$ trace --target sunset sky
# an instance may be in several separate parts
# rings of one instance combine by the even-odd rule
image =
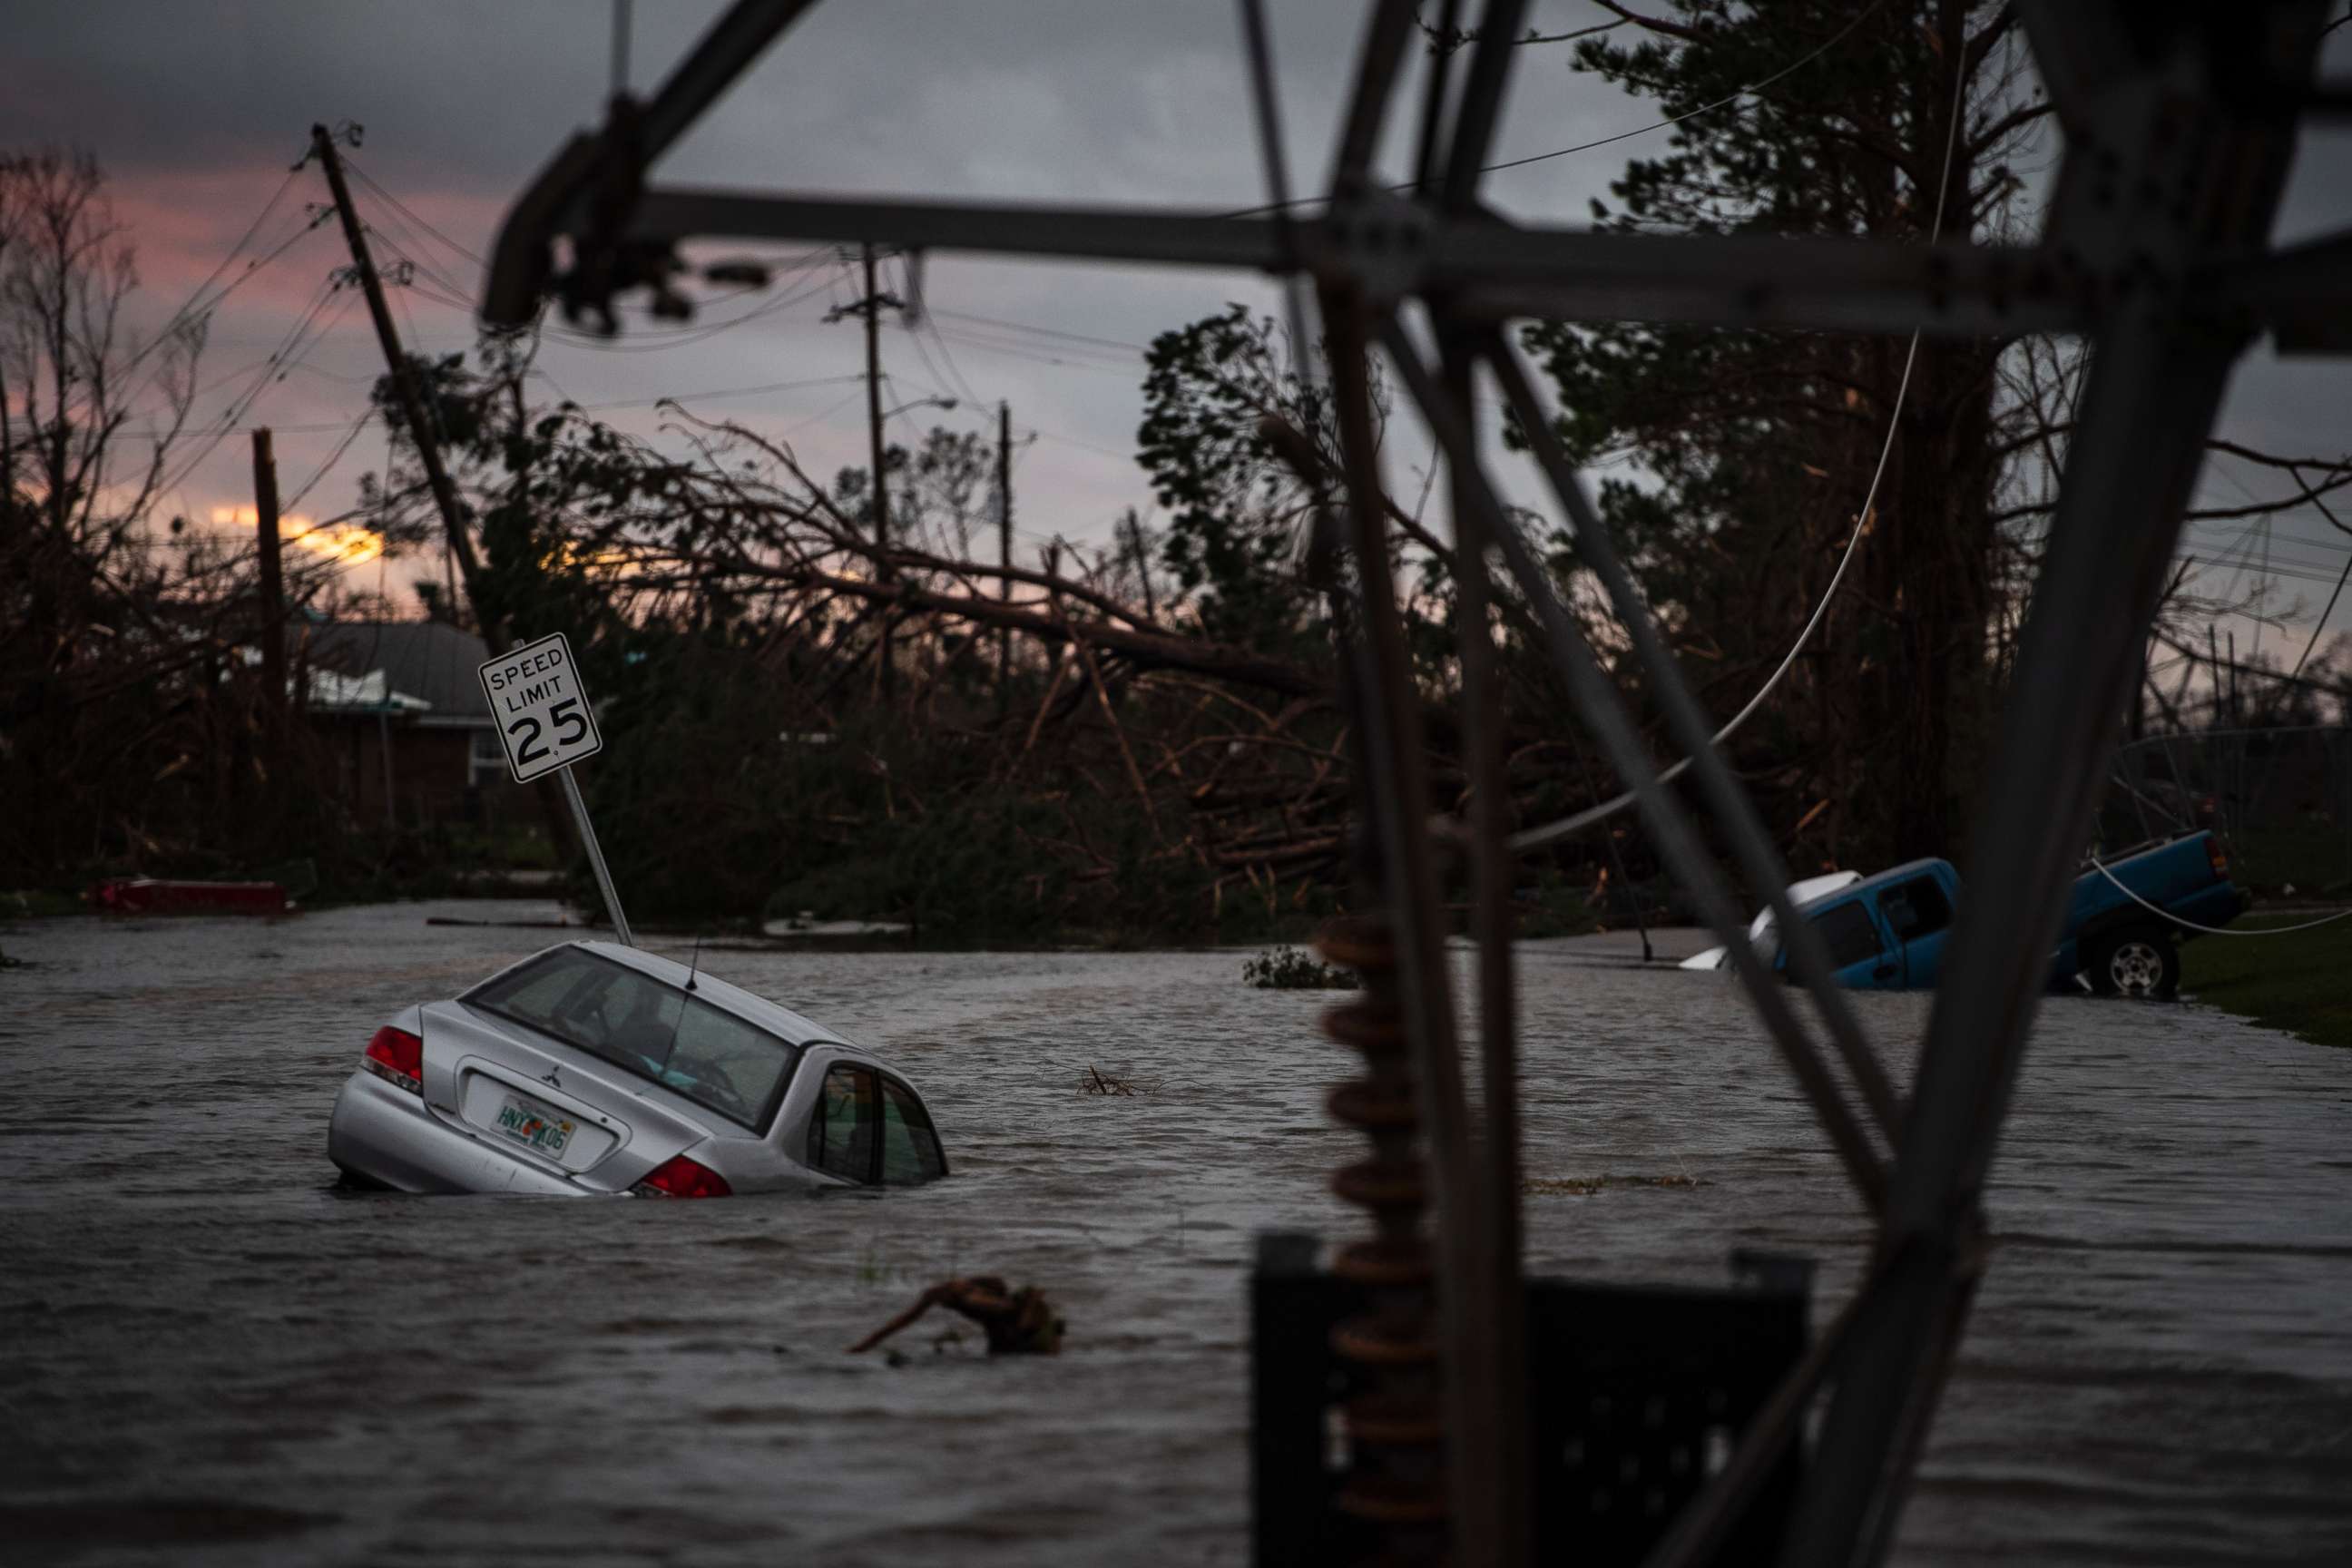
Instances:
[[[342,511],[385,455],[381,425],[355,429],[381,358],[354,291],[331,295],[284,368],[269,363],[347,258],[333,225],[301,232],[325,186],[314,165],[286,181],[315,121],[361,122],[359,202],[387,252],[418,264],[415,284],[394,291],[400,330],[429,353],[467,347],[483,257],[507,205],[568,133],[598,119],[611,66],[608,0],[177,5],[156,0],[11,0],[0,20],[8,89],[0,99],[0,148],[67,143],[96,153],[138,251],[142,323],[167,319],[268,212],[223,280],[268,255],[215,311],[195,420],[224,437],[180,484],[174,510],[230,527],[251,500],[247,426],[273,426],[285,494],[320,475],[296,511],[313,519]],[[822,5],[790,31],[661,166],[671,179],[782,190],[1247,205],[1263,198],[1234,6],[1225,0],[867,0]],[[1010,399],[1022,450],[1015,483],[1022,539],[1102,540],[1122,509],[1151,500],[1133,458],[1143,342],[1232,299],[1276,307],[1264,281],[1236,275],[936,258],[925,269],[930,327],[885,331],[891,403],[957,395],[955,412],[915,408],[894,424],[902,441],[934,421],[993,431],[997,398]],[[635,314],[616,343],[547,342],[541,394],[577,399],[625,428],[653,435],[661,396],[787,437],[818,473],[865,460],[859,331],[822,318],[849,289],[845,268],[817,257],[762,293],[713,302],[688,330]],[[2277,451],[2327,458],[2352,451],[2352,364],[2278,362],[2258,350],[2238,375],[2221,433]],[[1351,63],[1359,7],[1319,0],[1272,4],[1288,144],[1302,185],[1318,181]],[[1568,70],[1565,46],[1526,54],[1496,146],[1503,158],[1544,152],[1647,124],[1655,109]],[[1629,158],[1663,144],[1660,133],[1494,176],[1496,205],[1529,220],[1578,221]],[[2272,529],[2268,554],[2297,647],[2352,543],[2314,515],[2289,515]],[[2294,237],[2352,223],[2352,132],[2306,132],[2280,234]],[[635,5],[632,79],[649,87],[723,7],[715,0],[647,0]],[[2205,482],[2216,505],[2275,491],[2256,470],[2223,464]],[[354,584],[398,593],[419,563],[369,558],[348,568]],[[1400,420],[1391,450],[1399,484],[1415,489],[1425,446]],[[1547,31],[1602,18],[1581,0],[1537,6]],[[2189,547],[2211,557],[2241,537],[2235,526],[2193,528]],[[2333,40],[2331,64],[2352,72],[2350,28]],[[2352,628],[2351,603],[2329,625]]]

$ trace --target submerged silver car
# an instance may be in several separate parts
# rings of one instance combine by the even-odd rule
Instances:
[[[948,1173],[932,1120],[914,1087],[868,1052],[797,1014],[663,957],[601,942],[556,946],[504,970],[456,999],[413,1005],[376,1032],[334,1104],[327,1152],[347,1180],[411,1193],[506,1193],[697,1197],[823,1185],[919,1184]]]

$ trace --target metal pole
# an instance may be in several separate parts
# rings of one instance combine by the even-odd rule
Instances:
[[[1438,1208],[1440,1369],[1454,1556],[1465,1563],[1496,1563],[1503,1479],[1497,1461],[1493,1367],[1486,1359],[1496,1307],[1486,1254],[1493,1239],[1467,1121],[1433,847],[1424,828],[1430,816],[1419,706],[1390,561],[1368,370],[1364,301],[1326,291],[1321,305],[1363,615],[1362,637],[1370,663],[1364,718],[1380,722],[1379,749],[1369,752],[1386,786],[1376,795],[1389,918],[1396,933],[1406,1026]]]
[[[571,765],[558,770],[563,792],[598,883],[608,915],[622,943],[632,947],[635,944]]]
[[[1454,540],[1463,743],[1469,778],[1469,868],[1484,1097],[1479,1152],[1487,1237],[1479,1262],[1489,1271],[1489,1313],[1480,1348],[1487,1363],[1480,1375],[1491,1399],[1486,1456],[1496,1472],[1483,1500],[1493,1510],[1489,1551],[1496,1564],[1524,1564],[1530,1559],[1525,1287],[1521,1274],[1518,1068],[1511,901],[1513,869],[1507,841],[1509,829],[1501,671],[1493,636],[1487,535],[1474,483],[1452,458],[1448,459]],[[1471,362],[1465,346],[1449,334],[1441,344],[1444,384],[1475,440]]]

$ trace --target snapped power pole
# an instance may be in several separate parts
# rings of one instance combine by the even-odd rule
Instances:
[[[484,608],[479,569],[464,510],[440,450],[436,425],[426,405],[424,390],[398,339],[385,300],[381,281],[352,198],[335,139],[326,126],[314,123],[312,151],[321,163],[383,357],[443,525],[448,552],[455,560],[481,638],[493,657],[505,655],[511,646],[503,622]],[[549,839],[559,858],[569,857],[576,844],[553,780],[534,783],[533,789]]]
[[[335,139],[326,126],[314,123],[312,148],[324,171],[379,342],[436,507],[442,518],[448,546],[456,559],[482,637],[493,654],[503,654],[508,647],[504,627],[483,611],[478,587],[479,571],[463,510],[439,449],[436,429],[412,364],[403,351],[387,308],[381,281],[351,196]]]

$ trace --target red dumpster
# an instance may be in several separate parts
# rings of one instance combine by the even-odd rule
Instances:
[[[103,911],[130,914],[162,914],[184,913],[272,915],[285,912],[292,907],[285,886],[276,882],[237,882],[129,878],[102,880],[89,897]]]

